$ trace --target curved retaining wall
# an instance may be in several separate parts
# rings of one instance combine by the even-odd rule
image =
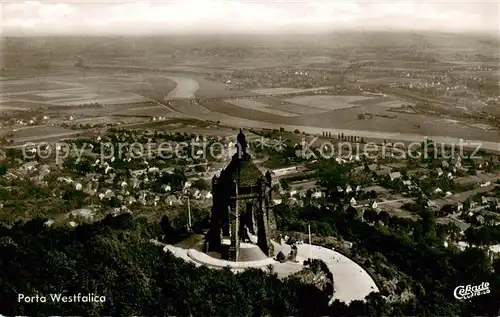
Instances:
[[[364,268],[364,263],[363,265],[356,260],[352,258],[348,255],[342,251],[335,249],[335,251],[341,254],[347,258],[354,262],[359,266],[363,268],[363,269],[372,279],[376,285],[379,291],[383,288],[381,286],[379,283],[372,273]]]
[[[270,264],[280,263],[271,258],[255,261],[240,262],[236,262],[218,259],[212,257],[202,252],[190,248],[187,252],[188,257],[194,261],[198,263],[210,266],[222,268],[227,267],[236,269],[253,268],[260,268],[266,266]]]
[[[298,254],[297,258],[306,259],[310,257],[323,260],[332,274],[333,274],[335,291],[332,301],[337,299],[348,304],[354,300],[364,300],[365,297],[372,292],[379,292],[379,288],[370,274],[360,265],[346,256],[332,249],[314,245],[302,244],[298,246]]]

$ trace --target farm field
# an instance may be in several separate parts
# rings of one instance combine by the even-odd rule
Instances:
[[[325,90],[333,87],[322,87],[310,88],[302,89],[283,87],[279,87],[281,88],[269,88],[257,89],[251,90],[251,92],[264,95],[277,94],[301,93],[312,92],[320,90]]]
[[[236,106],[238,107],[265,112],[275,115],[285,117],[290,117],[297,116],[297,114],[295,113],[284,111],[277,109],[274,108],[268,105],[255,100],[247,99],[234,99],[230,100],[226,100],[226,102]]]
[[[0,96],[3,102],[8,102],[10,107],[16,107],[17,102],[22,103],[24,108],[26,104],[32,104],[34,108],[40,105],[61,106],[75,106],[94,103],[105,105],[145,102],[145,98],[134,93],[124,91],[128,88],[133,87],[135,83],[142,80],[140,77],[136,78],[125,77],[121,78],[115,78],[113,73],[105,73],[100,75],[94,75],[85,77],[75,74],[75,76],[54,76],[9,80],[2,80],[2,89]]]
[[[257,121],[266,122],[280,122],[285,118],[272,113],[260,111],[237,106],[226,101],[218,100],[213,101],[203,102],[200,107],[207,110],[216,117],[223,115],[227,115],[236,118],[243,118]]]
[[[452,122],[448,121],[444,118],[425,116],[418,114],[414,114],[389,112],[385,109],[377,106],[366,106],[364,107],[349,108],[317,114],[306,115],[298,117],[287,118],[286,124],[316,127],[321,127],[328,128],[333,127],[340,129],[372,131],[392,133],[392,134],[407,133],[434,138],[434,136],[454,136],[463,138],[469,140],[480,140],[497,142],[500,138],[497,131],[487,131],[469,126],[459,121]],[[373,118],[365,115],[365,119],[359,119],[358,115],[368,113],[373,114]]]
[[[354,104],[354,102],[373,99],[373,98],[362,96],[355,96],[333,95],[321,95],[323,96],[314,95],[312,96],[298,96],[286,99],[284,100],[288,102],[306,106],[310,106],[327,110],[333,110],[349,108],[358,106],[360,105]]]
[[[268,105],[273,108],[276,109],[297,114],[300,115],[316,113],[321,113],[327,111],[327,110],[319,108],[314,107],[309,105],[305,106],[298,104],[291,103],[287,101],[271,96],[265,97],[259,97],[255,100],[259,100],[262,103]]]
[[[376,97],[378,98],[373,98],[359,101],[355,101],[354,104],[364,106],[370,107],[371,106],[375,106],[380,109],[386,110],[394,108],[400,108],[404,105],[411,104],[402,100],[390,97]]]
[[[82,131],[77,131],[63,128],[55,126],[49,126],[45,125],[43,126],[23,127],[16,130],[11,130],[13,137],[13,145],[16,145],[29,142],[33,142],[38,141],[42,138],[44,139],[48,139],[52,138],[57,139],[66,137],[80,133]]]
[[[176,128],[169,130],[171,132],[186,133],[190,134],[193,133],[197,135],[200,135],[216,137],[234,137],[235,131],[235,129],[225,128],[198,127],[186,126],[178,128]]]
[[[52,119],[56,111],[67,119],[70,115],[75,115],[75,119],[91,116],[144,117],[159,117],[176,118],[189,116],[203,120],[210,120],[236,126],[262,128],[271,128],[277,125],[303,131],[324,131],[328,129],[347,131],[358,136],[378,133],[394,135],[406,134],[421,138],[425,136],[458,136],[471,140],[480,140],[498,142],[499,136],[496,131],[484,131],[488,128],[482,125],[468,126],[461,122],[448,122],[443,118],[391,111],[404,105],[405,101],[393,96],[382,97],[374,96],[317,95],[288,97],[284,96],[261,96],[249,99],[212,100],[208,98],[228,98],[246,96],[257,93],[273,95],[313,91],[329,87],[305,89],[285,88],[274,88],[246,91],[230,85],[208,80],[201,73],[161,73],[149,71],[145,68],[133,72],[117,67],[109,69],[89,69],[85,75],[80,71],[69,67],[63,72],[22,78],[3,76],[2,85],[0,110],[10,111],[24,109],[48,108],[48,113]],[[199,98],[203,100],[200,105],[186,101],[170,101],[164,105],[157,103],[165,100]],[[104,104],[105,107],[83,107],[78,105],[94,103]],[[200,67],[197,65],[179,64],[180,67]]]

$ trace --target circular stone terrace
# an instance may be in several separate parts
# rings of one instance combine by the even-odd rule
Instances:
[[[324,261],[333,275],[335,291],[331,300],[332,301],[337,299],[347,304],[354,300],[364,300],[365,297],[372,292],[379,292],[378,288],[371,276],[359,265],[344,255],[331,249],[319,246],[306,244],[299,244],[297,247],[297,253],[296,262],[288,262],[281,263],[271,258],[267,258],[260,260],[235,262],[215,258],[194,248],[188,249],[181,248],[170,245],[164,245],[164,252],[171,252],[176,256],[194,264],[198,266],[204,265],[211,268],[218,269],[228,267],[234,272],[241,272],[249,268],[259,268],[265,270],[271,265],[275,273],[280,277],[285,277],[300,271],[304,268],[303,263],[310,257]],[[290,245],[276,243],[273,241],[276,253],[281,251],[285,254],[290,253]],[[255,245],[250,243],[242,243],[240,247],[246,249],[259,248]]]

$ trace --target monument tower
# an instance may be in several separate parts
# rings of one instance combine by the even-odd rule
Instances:
[[[251,157],[247,152],[247,139],[240,128],[236,144],[236,152],[229,163],[221,172],[219,176],[214,176],[212,180],[212,187],[213,203],[211,213],[210,228],[206,238],[207,251],[219,252],[223,258],[233,261],[240,261],[240,242],[256,244],[265,255],[269,257],[274,255],[273,249],[270,239],[271,232],[277,228],[272,211],[271,182],[271,175],[269,171],[264,176],[253,162]]]

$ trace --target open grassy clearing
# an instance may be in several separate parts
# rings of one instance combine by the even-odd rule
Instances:
[[[49,135],[53,135],[71,132],[72,130],[67,129],[55,126],[35,126],[31,127],[26,127],[20,128],[12,132],[14,140],[39,136]]]
[[[75,106],[92,103],[97,103],[107,105],[113,104],[134,103],[144,102],[146,99],[142,97],[131,94],[121,93],[114,96],[109,97],[93,98],[86,98],[66,99],[66,100],[55,103],[62,106]]]
[[[486,131],[465,125],[461,122],[451,122],[439,117],[431,117],[415,114],[411,114],[390,112],[383,108],[366,106],[364,107],[350,108],[327,112],[320,114],[312,114],[299,117],[287,118],[287,124],[314,127],[330,128],[369,131],[387,132],[397,135],[398,133],[413,134],[434,138],[434,136],[452,136],[469,140],[480,140],[498,142],[500,135],[498,131],[494,132]],[[378,115],[371,118],[367,118],[363,120],[357,118],[359,114],[364,114],[369,113]],[[387,117],[382,117],[382,115],[387,115]]]
[[[369,110],[373,108],[377,108],[387,110],[385,109],[395,108],[399,108],[407,104],[411,104],[411,103],[403,101],[403,100],[393,97],[371,97],[368,99],[360,100],[352,102],[355,105],[362,106]]]
[[[6,105],[4,104],[0,101],[0,114],[1,112],[14,111],[26,111],[30,110],[29,108],[25,107],[19,107]]]
[[[251,120],[270,122],[281,122],[285,117],[280,116],[269,113],[251,109],[236,106],[232,104],[225,101],[217,100],[219,101],[214,101],[206,102],[202,103],[202,107],[209,110],[214,114],[217,115],[218,113],[227,115],[238,118],[243,118]],[[239,126],[237,122],[234,122],[235,126]]]
[[[130,77],[120,80],[112,78],[113,74],[104,74],[85,77],[78,75],[59,77],[53,76],[43,79],[39,79],[6,80],[2,81],[2,97],[13,103],[19,102],[26,103],[39,103],[57,106],[73,106],[92,103],[109,104],[135,103],[145,101],[145,99],[133,93],[120,91],[120,89],[129,88],[142,80],[140,76]]]
[[[68,85],[57,83],[52,82],[48,80],[42,79],[38,80],[34,79],[24,80],[15,80],[5,79],[0,82],[0,94],[5,95],[10,95],[18,93],[32,93],[35,91],[45,92],[51,90],[63,89],[68,87]]]
[[[272,107],[263,103],[259,102],[255,100],[247,99],[234,99],[230,100],[226,100],[225,102],[229,103],[238,107],[246,108],[247,109],[260,111],[262,112],[266,112],[274,115],[286,117],[290,117],[297,116],[297,114],[277,109],[275,109]]]
[[[7,88],[2,94],[5,96],[11,97],[20,96],[33,95],[45,98],[45,99],[58,98],[69,95],[83,93],[87,92],[92,89],[84,87],[67,87],[55,89],[39,89],[42,87],[38,87],[33,90],[26,87],[25,91],[13,92],[9,92]]]
[[[114,112],[115,115],[132,116],[146,117],[144,116],[152,117],[177,117],[177,115],[170,110],[162,106],[152,106],[150,107],[138,108],[134,108],[128,109],[125,111],[120,111]]]
[[[294,88],[284,87],[280,87],[278,88],[269,88],[257,89],[251,90],[251,92],[259,94],[267,95],[270,94],[281,94],[298,93],[313,92],[315,91],[328,89],[333,87],[324,87],[308,88],[304,89]]]
[[[35,109],[41,104],[45,104],[43,102],[27,101],[18,100],[14,101],[6,98],[1,98],[0,103],[0,111],[8,111],[8,109],[18,109],[23,111],[27,111]]]
[[[184,133],[209,136],[218,137],[223,137],[221,136],[229,137],[233,137],[236,132],[236,130],[234,129],[226,128],[196,127],[183,127],[179,128],[173,129],[171,131],[173,132]]]
[[[423,80],[421,79],[417,79],[409,77],[405,78],[391,77],[380,77],[376,75],[374,75],[370,76],[369,73],[363,75],[364,78],[359,79],[358,82],[361,83],[377,84],[384,85],[389,83],[390,84],[418,84],[423,82]]]
[[[287,101],[272,97],[258,97],[256,100],[273,108],[279,110],[296,114],[301,115],[315,113],[321,113],[327,111],[324,109],[307,106],[304,106],[287,102]]]
[[[305,106],[310,106],[314,107],[328,110],[332,110],[348,108],[358,106],[354,102],[362,100],[372,99],[367,97],[361,96],[351,96],[329,95],[324,95],[320,96],[314,95],[312,96],[298,96],[286,99],[285,101]]]

